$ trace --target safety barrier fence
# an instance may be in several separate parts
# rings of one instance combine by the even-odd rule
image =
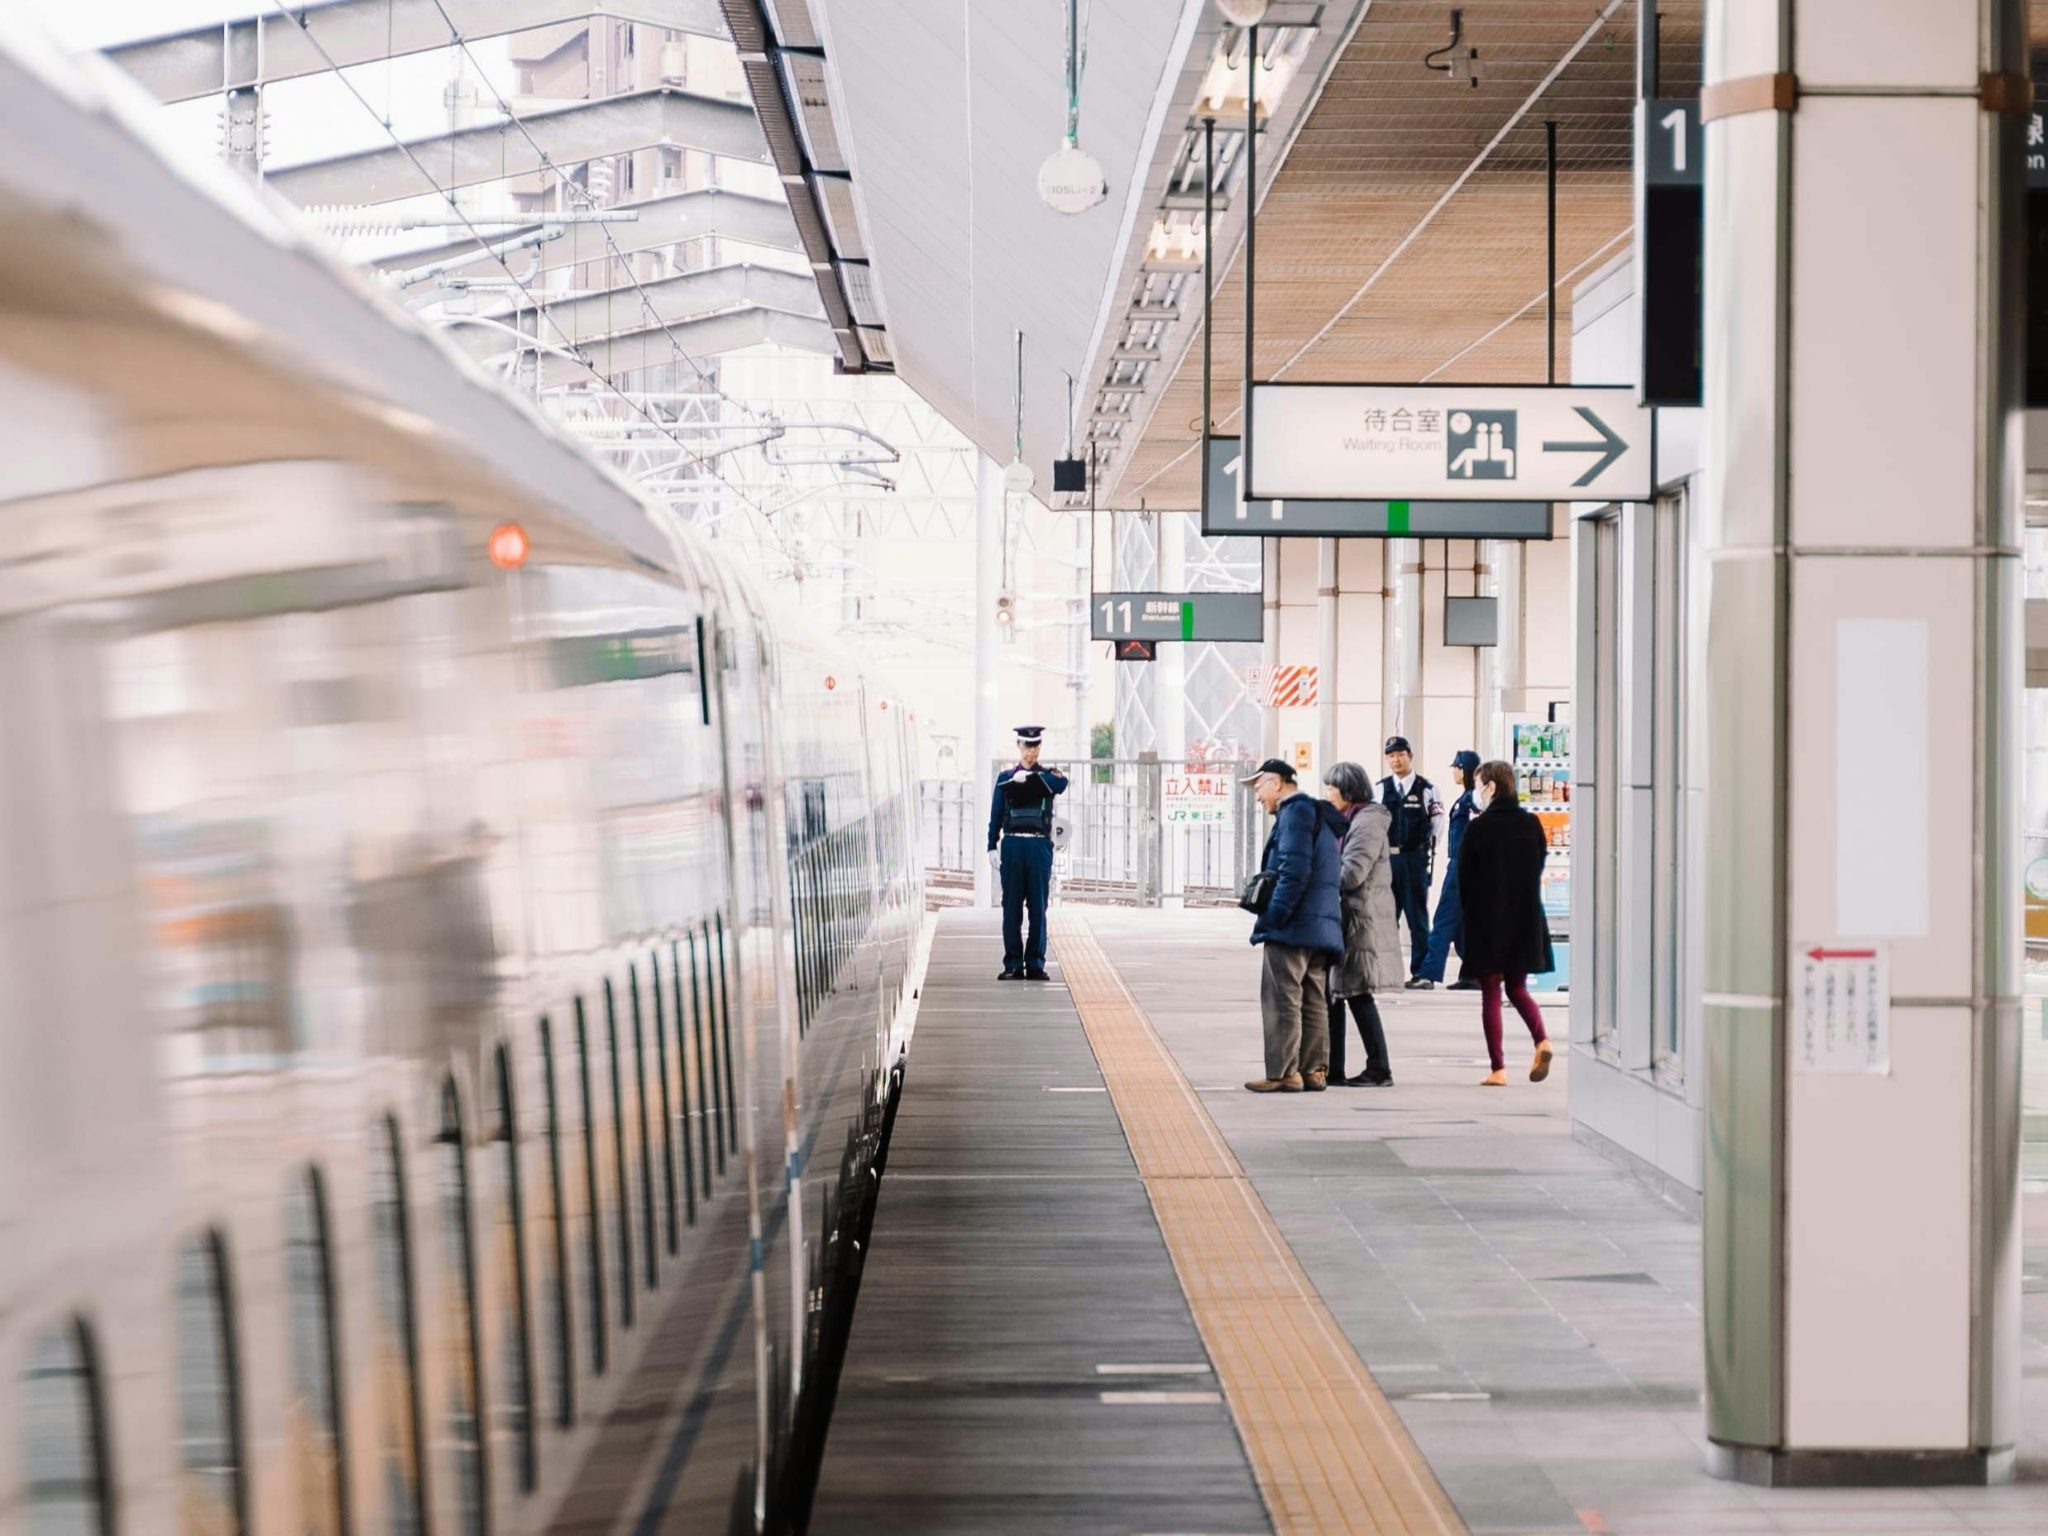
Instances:
[[[1056,802],[1055,890],[1059,899],[1146,906],[1230,903],[1257,864],[1264,834],[1263,818],[1249,788],[1237,782],[1249,770],[1240,762],[1140,757],[1046,764],[1069,776],[1069,788]],[[994,775],[1011,763],[992,762],[983,781],[927,780],[920,784],[922,845],[928,885],[937,890],[971,888],[977,861],[984,859]]]

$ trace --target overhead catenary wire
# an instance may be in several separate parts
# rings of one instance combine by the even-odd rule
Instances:
[[[424,181],[434,190],[469,235],[488,253],[540,318],[553,327],[561,338],[568,356],[572,356],[601,386],[663,432],[681,454],[700,464],[705,461],[650,412],[635,401],[578,353],[575,341],[500,255],[490,251],[488,242],[451,190],[442,186],[414,151],[380,115],[362,91],[348,78],[322,42],[313,34],[304,13],[293,12],[283,0],[272,0],[273,6],[297,28],[331,73],[372,118],[377,119],[388,137]],[[713,471],[713,475],[758,512],[760,507],[735,486]]]
[[[431,0],[455,46],[474,69],[507,121],[523,137],[544,169],[554,174],[558,185],[565,188],[589,210],[596,211],[599,207],[588,191],[557,167],[522,119],[492,81],[449,14],[442,0]],[[727,394],[708,374],[701,363],[683,347],[666,319],[660,314],[628,258],[609,229],[600,222],[598,226],[619,267],[640,298],[644,310],[666,338],[677,357],[686,364],[704,385],[718,398],[759,419],[767,419],[750,405]]]

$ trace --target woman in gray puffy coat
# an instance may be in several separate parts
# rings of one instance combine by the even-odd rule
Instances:
[[[1344,950],[1328,974],[1331,1085],[1388,1087],[1393,1083],[1384,1031],[1373,993],[1402,986],[1406,976],[1397,935],[1389,847],[1390,813],[1373,798],[1370,778],[1359,764],[1347,761],[1335,764],[1325,773],[1325,813],[1341,836],[1339,881]],[[1344,1008],[1348,1002],[1363,1041],[1367,1059],[1363,1070],[1347,1079],[1343,1074],[1345,1050]]]

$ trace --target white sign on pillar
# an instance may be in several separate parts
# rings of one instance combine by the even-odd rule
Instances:
[[[1801,944],[1793,956],[1792,1011],[1794,1066],[1801,1073],[1888,1075],[1890,1070],[1888,956],[1883,945],[1847,943]]]

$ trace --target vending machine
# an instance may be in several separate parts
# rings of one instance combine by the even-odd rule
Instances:
[[[1519,796],[1524,806],[1535,814],[1545,829],[1548,851],[1543,878],[1543,901],[1556,953],[1557,969],[1550,976],[1536,979],[1536,985],[1548,990],[1565,990],[1569,977],[1569,946],[1572,806],[1571,801],[1571,724],[1556,718],[1555,708],[1551,720],[1513,725],[1513,763]]]

